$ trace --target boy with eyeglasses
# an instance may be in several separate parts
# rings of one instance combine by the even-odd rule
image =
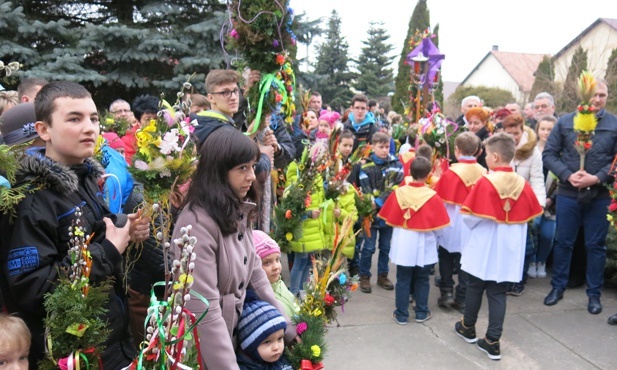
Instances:
[[[195,128],[194,135],[196,136],[198,146],[202,145],[210,134],[221,128],[226,129],[240,129],[234,124],[233,115],[238,112],[240,100],[239,94],[241,93],[238,84],[239,80],[239,76],[237,72],[232,70],[226,70],[216,69],[210,71],[206,77],[205,81],[207,93],[206,97],[212,109],[189,115],[192,119],[196,119],[198,124]],[[273,146],[259,144],[261,155],[260,161],[256,164],[256,173],[269,172],[271,168],[271,163],[275,153]],[[272,135],[271,132],[267,135]]]

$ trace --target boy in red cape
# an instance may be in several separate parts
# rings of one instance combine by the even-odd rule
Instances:
[[[437,303],[441,307],[451,307],[458,310],[462,313],[464,309],[466,288],[468,279],[466,273],[460,270],[460,261],[462,249],[469,237],[469,229],[465,226],[460,209],[476,181],[486,173],[486,169],[477,163],[475,155],[481,146],[479,138],[471,132],[465,132],[457,136],[454,142],[455,149],[454,153],[458,163],[453,164],[448,170],[444,172],[434,189],[444,202],[451,222],[449,227],[445,228],[442,242],[438,249],[439,268],[440,278],[438,284],[441,293]],[[453,274],[458,269],[458,284],[456,288],[456,297],[453,296],[454,285]]]
[[[389,256],[391,261],[397,265],[395,292],[395,301],[396,309],[391,317],[399,324],[405,326],[409,317],[409,297],[411,284],[413,284],[416,301],[415,316],[416,322],[423,322],[431,318],[431,314],[428,308],[430,270],[437,261],[437,243],[441,236],[441,230],[449,224],[449,218],[442,201],[435,191],[424,185],[432,169],[430,161],[423,157],[415,157],[410,170],[412,177],[406,177],[406,184],[396,189],[388,198],[378,215],[389,225],[393,227],[390,252]]]
[[[506,309],[506,282],[518,282],[522,273],[526,243],[528,222],[542,213],[542,208],[528,183],[509,166],[516,150],[514,139],[505,133],[498,133],[487,139],[485,143],[487,165],[493,172],[480,178],[462,205],[463,220],[471,231],[461,259],[461,269],[470,275],[466,295],[464,317],[454,325],[456,333],[469,343],[477,342],[478,348],[487,354],[490,359],[497,360],[501,359],[499,340],[502,333]],[[489,304],[489,323],[485,338],[477,340],[475,326],[482,301],[482,295],[485,289]]]

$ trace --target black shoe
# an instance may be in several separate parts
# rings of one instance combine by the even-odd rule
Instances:
[[[455,299],[453,303],[451,305],[452,308],[457,310],[462,314],[464,314],[465,310],[465,304],[463,301],[462,303],[458,301]]]
[[[544,304],[548,306],[551,306],[557,304],[557,302],[563,298],[563,291],[561,291],[555,288],[553,288],[544,300]]]
[[[589,299],[588,308],[588,312],[592,314],[598,314],[602,312],[602,306],[599,297],[590,297]]]
[[[438,306],[445,308],[449,308],[454,302],[454,300],[453,296],[451,292],[442,292],[440,297],[438,299]]]
[[[517,284],[512,284],[509,290],[506,291],[506,294],[513,296],[520,296],[524,293],[525,289],[525,285],[521,283],[515,283]]]
[[[462,318],[461,320],[455,323],[455,332],[468,343],[474,343],[478,340],[476,336],[475,326],[466,327],[463,323],[463,322]]]
[[[501,358],[499,341],[491,342],[490,342],[486,339],[479,339],[477,342],[477,347],[482,351],[486,353],[490,359],[495,360],[500,360]]]
[[[617,314],[610,316],[608,320],[608,323],[611,325],[617,325]]]
[[[352,277],[358,275],[359,275],[359,267],[355,266],[354,267],[350,267],[348,271],[349,271],[349,276]]]

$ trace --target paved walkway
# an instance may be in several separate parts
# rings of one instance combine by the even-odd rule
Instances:
[[[598,315],[592,315],[587,312],[587,300],[584,287],[566,291],[565,296],[556,306],[548,307],[542,304],[544,297],[550,290],[550,278],[540,279],[531,279],[524,294],[519,297],[508,296],[506,317],[501,344],[502,359],[498,361],[491,360],[473,344],[468,344],[453,332],[454,323],[462,316],[458,311],[442,309],[436,305],[439,289],[434,287],[432,275],[429,305],[433,318],[421,324],[413,321],[404,326],[397,325],[391,318],[394,307],[394,292],[374,286],[372,294],[365,294],[357,290],[337,317],[341,327],[331,326],[327,334],[328,353],[324,362],[326,369],[617,369],[617,326],[607,325],[607,318],[617,312],[617,290],[604,290],[602,300],[604,311]],[[485,298],[477,325],[478,337],[483,336],[487,323],[487,304]],[[391,266],[390,278],[395,277],[395,266]]]

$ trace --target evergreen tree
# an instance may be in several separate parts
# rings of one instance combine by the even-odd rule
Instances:
[[[388,67],[391,63],[394,57],[389,55],[393,48],[391,44],[386,43],[390,37],[387,33],[387,30],[383,28],[383,23],[379,23],[371,22],[368,32],[368,38],[362,42],[364,46],[357,61],[358,77],[353,85],[355,89],[362,92],[372,98],[387,96],[388,92],[392,91],[393,87],[393,69]]]
[[[585,51],[579,46],[572,57],[571,63],[569,67],[563,89],[557,102],[558,112],[569,112],[575,110],[580,101],[577,85],[579,77],[582,71],[587,69],[587,52]]]
[[[530,94],[530,100],[534,99],[537,94],[543,92],[547,92],[554,96],[555,96],[558,91],[554,81],[555,74],[554,73],[554,67],[552,59],[547,55],[545,55],[542,60],[539,64],[534,74],[535,77]]]
[[[315,70],[315,74],[321,77],[316,83],[314,90],[318,91],[322,96],[323,103],[329,103],[334,109],[338,110],[343,109],[349,105],[353,94],[350,88],[349,84],[353,76],[348,67],[348,44],[344,37],[341,36],[340,28],[341,20],[337,12],[333,10],[330,17],[326,34],[326,39],[317,49],[317,62]]]
[[[607,100],[606,109],[612,113],[617,113],[617,49],[613,49],[608,61],[605,77],[604,78],[608,85],[608,90],[609,94]]]
[[[411,68],[406,62],[407,55],[411,52],[408,42],[417,30],[423,30],[430,27],[430,13],[427,4],[427,0],[418,0],[411,17],[407,33],[402,50],[398,65],[398,72],[395,81],[395,89],[392,101],[393,110],[399,113],[403,113],[405,109],[404,105],[408,104],[410,93],[410,74]]]

